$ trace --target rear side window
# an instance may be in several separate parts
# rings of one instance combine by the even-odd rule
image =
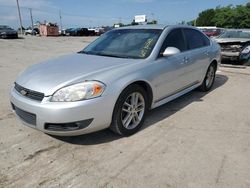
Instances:
[[[167,47],[173,47],[178,48],[181,52],[186,50],[187,49],[186,46],[184,39],[183,34],[181,29],[175,29],[171,31],[170,32],[167,36],[165,40],[161,49],[160,54],[162,54]]]
[[[208,40],[203,34],[196,30],[192,29],[183,29],[184,33],[184,35],[186,39],[188,46],[189,49],[194,49],[203,47],[211,45],[210,44],[209,38]]]

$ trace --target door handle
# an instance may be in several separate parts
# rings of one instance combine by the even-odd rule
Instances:
[[[210,54],[208,53],[210,52],[206,51],[203,53],[208,56]]]
[[[188,63],[189,62],[189,58],[188,57],[184,57],[183,61],[184,63]]]

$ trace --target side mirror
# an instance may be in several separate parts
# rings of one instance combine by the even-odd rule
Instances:
[[[163,53],[163,57],[167,57],[177,54],[181,53],[179,52],[181,51],[177,48],[173,47],[167,47]]]

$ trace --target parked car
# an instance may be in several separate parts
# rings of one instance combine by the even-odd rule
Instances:
[[[31,29],[26,29],[24,33],[26,35],[36,35],[40,33],[39,29],[38,28],[35,28]]]
[[[203,91],[209,91],[213,85],[217,68],[220,62],[220,48],[218,44],[212,41],[200,31],[194,27],[182,26],[142,25],[115,29],[104,34],[81,51],[71,55],[65,56],[34,65],[18,76],[11,91],[10,98],[13,109],[22,122],[31,127],[52,135],[70,136],[88,133],[108,128],[121,135],[127,136],[133,134],[139,130],[149,109],[155,108],[199,87]]]
[[[215,28],[213,29],[201,29],[201,31],[209,37],[215,37],[220,35],[223,31],[223,29]]]
[[[101,28],[91,28],[87,29],[91,32],[90,35],[91,36],[99,36],[106,32],[105,29],[108,27],[104,28],[100,27]]]
[[[67,28],[69,29],[65,29],[65,34],[66,36],[70,36],[71,30],[75,29],[73,28]]]
[[[88,34],[84,36],[97,36],[97,34],[96,29],[88,29]]]
[[[9,38],[18,38],[18,34],[17,31],[16,31],[10,27],[5,25],[0,25],[0,38],[6,39]]]
[[[250,30],[227,30],[222,34],[218,37],[214,39],[220,44],[221,48],[221,52],[222,58],[223,60],[227,59],[235,61],[239,64],[242,64],[250,59]]]
[[[67,29],[65,32],[67,36],[89,36],[90,34],[89,30],[86,28],[69,28],[71,29]]]
[[[63,30],[59,30],[59,35],[62,36],[66,36],[66,29],[61,29]]]

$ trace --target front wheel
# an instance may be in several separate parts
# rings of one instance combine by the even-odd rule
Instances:
[[[215,64],[211,64],[208,68],[207,72],[202,84],[199,89],[200,89],[200,90],[205,92],[210,90],[212,87],[214,83],[216,70],[216,66]]]
[[[137,85],[131,85],[126,88],[121,94],[118,99],[115,106],[112,119],[112,125],[111,123],[110,129],[116,133],[121,135],[124,136],[128,136],[133,134],[137,132],[141,127],[144,121],[146,112],[147,112],[148,106],[147,95],[145,91],[141,86]]]

